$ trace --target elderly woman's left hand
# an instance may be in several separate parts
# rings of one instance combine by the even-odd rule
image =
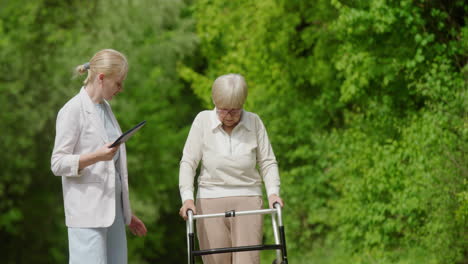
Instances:
[[[275,194],[271,194],[268,198],[269,202],[269,208],[275,208],[273,207],[274,203],[278,202],[282,208],[284,204],[283,201],[279,196]]]
[[[134,215],[132,215],[131,223],[130,223],[129,227],[131,231],[134,235],[141,236],[142,236],[146,235],[147,231],[147,230],[144,224],[139,218]]]

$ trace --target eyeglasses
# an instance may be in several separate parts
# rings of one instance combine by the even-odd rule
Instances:
[[[217,113],[220,115],[225,116],[229,114],[232,116],[236,116],[240,115],[240,114],[242,111],[242,109],[217,109]]]

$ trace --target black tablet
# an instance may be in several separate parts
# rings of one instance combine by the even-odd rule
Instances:
[[[143,126],[145,125],[146,121],[142,121],[134,127],[124,133],[112,143],[109,148],[111,148],[125,142],[136,132]]]

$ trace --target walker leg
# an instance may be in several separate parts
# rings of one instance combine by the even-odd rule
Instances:
[[[188,259],[188,264],[192,264],[191,262],[191,258],[192,252],[190,244],[190,236],[189,223],[190,222],[186,221],[186,230],[187,246]]]
[[[193,254],[194,249],[195,251],[194,240],[193,220],[193,212],[190,210],[188,210],[187,213],[188,219],[186,223],[187,227],[187,237],[188,257],[188,264],[195,264],[195,258]]]
[[[195,259],[193,255],[194,247],[194,233],[190,233],[189,236],[190,251],[190,255],[189,258],[190,264],[195,264]]]
[[[286,243],[284,228],[284,226],[281,226],[279,227],[280,237],[282,247],[281,251],[282,251],[283,258],[282,258],[283,260],[282,264],[288,264],[287,256]]]
[[[272,221],[273,231],[275,242],[275,244],[281,244],[278,232],[278,227],[277,222],[274,214],[271,215]],[[280,262],[282,258],[282,251],[280,250],[276,250],[276,260],[275,258],[274,264],[280,264]]]
[[[286,243],[284,228],[283,222],[282,219],[282,211],[281,207],[279,203],[275,203],[275,205],[274,205],[277,210],[277,214],[279,227],[279,232],[282,256],[282,264],[288,264],[287,256]]]

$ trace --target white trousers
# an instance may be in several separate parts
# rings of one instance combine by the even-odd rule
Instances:
[[[117,172],[116,179],[116,216],[112,226],[105,228],[68,228],[69,252],[69,264],[127,264],[127,244],[122,205],[122,193],[120,176]]]

